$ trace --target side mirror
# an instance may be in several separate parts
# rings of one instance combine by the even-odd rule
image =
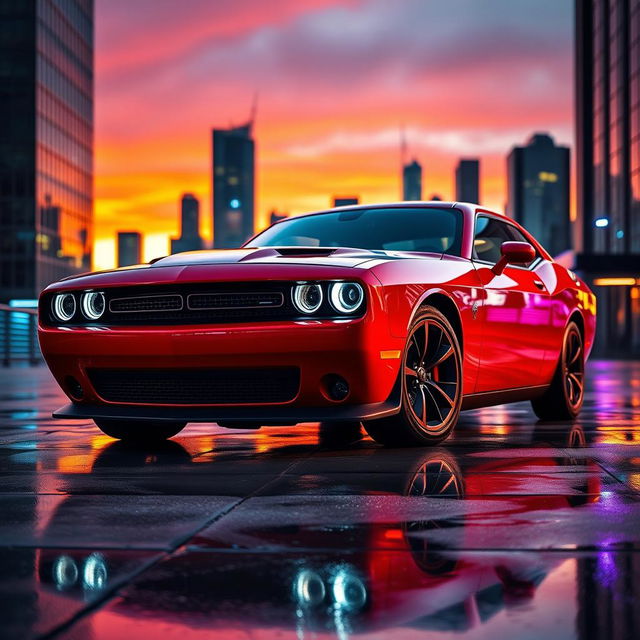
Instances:
[[[491,269],[495,275],[500,275],[508,264],[525,264],[533,261],[535,257],[535,250],[533,246],[526,242],[508,241],[501,244],[501,258]]]

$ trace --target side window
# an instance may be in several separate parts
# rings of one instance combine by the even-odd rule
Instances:
[[[503,242],[510,241],[514,239],[510,233],[510,225],[491,217],[482,215],[477,215],[476,222],[473,250],[473,257],[478,260],[485,261],[494,264],[498,262],[501,256],[500,248]]]

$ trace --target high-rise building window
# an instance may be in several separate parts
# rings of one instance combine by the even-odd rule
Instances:
[[[0,22],[13,25],[11,29],[0,29],[0,207],[0,234],[3,255],[0,300],[35,297],[50,282],[78,272],[89,270],[91,266],[93,188],[93,22],[93,0],[39,0],[35,2],[0,2]]]

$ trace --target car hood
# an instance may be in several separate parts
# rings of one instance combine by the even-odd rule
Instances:
[[[277,248],[247,248],[227,250],[208,250],[180,253],[154,260],[150,263],[106,271],[76,275],[51,285],[47,289],[66,289],[82,287],[154,284],[181,282],[274,279],[290,279],[324,277],[330,272],[334,278],[342,272],[356,268],[368,270],[383,262],[411,258],[442,259],[442,254],[409,253],[347,248],[291,247]]]
[[[392,252],[352,248],[318,247],[268,247],[266,248],[249,248],[218,250],[207,250],[187,252],[171,255],[152,261],[152,267],[205,265],[248,263],[253,264],[285,264],[328,265],[344,267],[357,267],[370,260],[391,259],[399,257]]]

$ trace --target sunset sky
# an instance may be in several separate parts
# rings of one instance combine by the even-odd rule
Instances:
[[[562,144],[572,143],[572,0],[96,0],[96,119],[95,152],[96,269],[113,267],[115,230],[141,230],[145,235],[145,259],[168,253],[168,237],[177,233],[179,197],[189,191],[200,199],[203,236],[211,238],[211,128],[247,121],[254,94],[259,94],[256,125],[257,229],[265,226],[270,209],[293,214],[329,206],[331,195],[359,195],[363,203],[400,199],[400,130],[404,128],[410,155],[422,163],[424,198],[437,193],[445,199],[453,198],[453,170],[459,156],[480,156],[482,204],[502,210],[506,199],[505,157],[512,145],[523,143],[535,131],[548,131]]]

